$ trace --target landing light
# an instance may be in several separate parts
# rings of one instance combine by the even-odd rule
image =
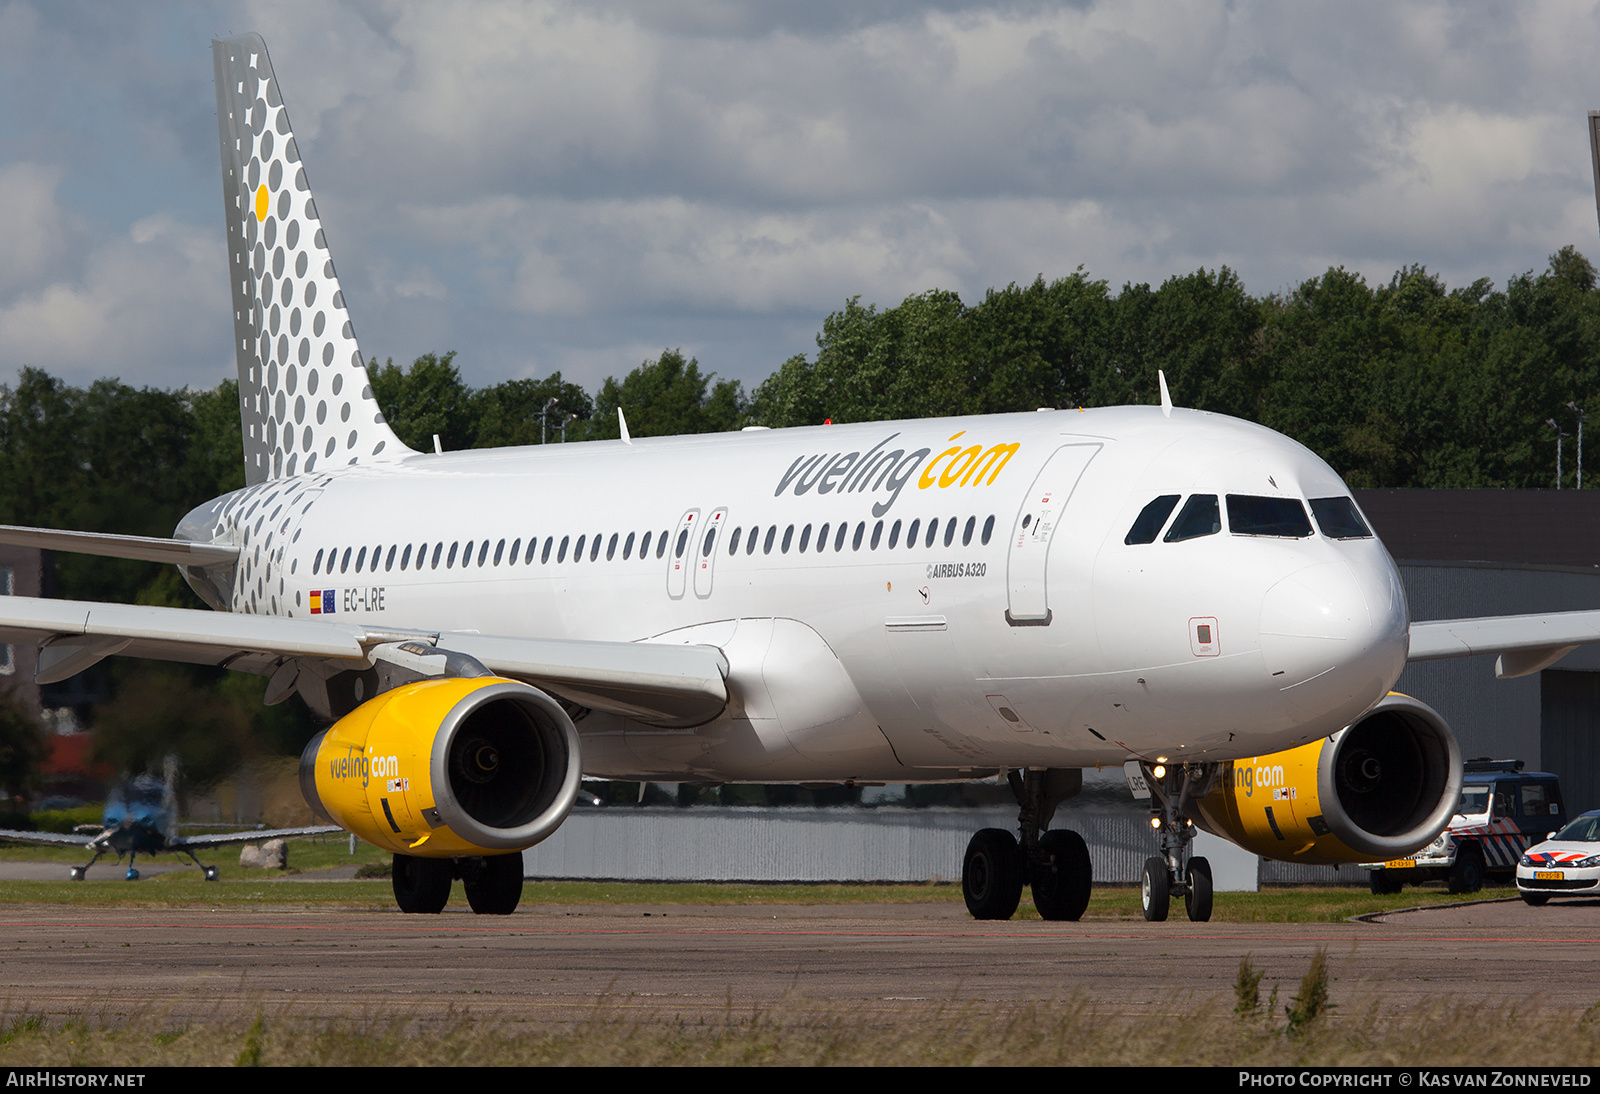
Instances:
[[[1158,764],[1152,770],[1153,776],[1157,779],[1161,779],[1165,777],[1166,771],[1165,767]]]
[[[1152,816],[1150,820],[1151,826],[1154,829],[1159,829],[1161,825],[1161,821],[1159,817]]]

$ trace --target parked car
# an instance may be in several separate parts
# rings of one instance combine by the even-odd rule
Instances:
[[[1522,856],[1516,871],[1516,883],[1522,899],[1530,905],[1542,906],[1553,896],[1593,896],[1600,892],[1600,811],[1592,811],[1581,815],[1546,841],[1534,845]]]

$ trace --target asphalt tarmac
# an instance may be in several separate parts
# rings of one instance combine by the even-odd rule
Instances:
[[[750,1010],[852,1012],[866,1020],[937,1007],[1033,1000],[1078,1000],[1099,1012],[1176,1014],[1231,1006],[1234,974],[1244,954],[1289,996],[1317,947],[1327,947],[1334,976],[1333,1001],[1345,1007],[1376,1002],[1395,1011],[1450,1001],[1584,1009],[1600,998],[1591,960],[1600,937],[1600,902],[1556,903],[1535,910],[1515,901],[1397,914],[1375,923],[1263,924],[974,922],[959,905],[704,907],[526,907],[509,917],[474,917],[458,895],[441,916],[283,908],[134,910],[11,905],[0,907],[0,1011],[109,1014],[155,1011],[179,1020],[266,1009],[307,1018],[397,1016],[425,1022],[469,1013],[575,1024],[601,1016],[645,1020],[688,1020]]]

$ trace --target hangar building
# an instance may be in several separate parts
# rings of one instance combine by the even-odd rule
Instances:
[[[1355,497],[1398,564],[1413,620],[1600,609],[1600,491],[1506,490],[1396,490],[1355,491]],[[1560,776],[1569,815],[1600,806],[1600,646],[1586,646],[1538,674],[1511,680],[1496,680],[1493,655],[1409,665],[1397,687],[1440,711],[1457,735],[1464,757],[1522,758],[1530,770],[1548,770]]]

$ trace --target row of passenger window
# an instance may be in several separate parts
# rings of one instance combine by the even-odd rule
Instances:
[[[1230,494],[1225,496],[1231,534],[1285,538],[1307,538],[1314,531],[1303,504],[1298,499]],[[1372,533],[1349,496],[1310,499],[1311,511],[1323,536],[1334,539],[1371,538]],[[1219,533],[1222,527],[1217,495],[1191,494],[1163,538],[1163,542],[1178,542]],[[1154,543],[1182,495],[1162,495],[1145,506],[1124,539],[1127,545]]]
[[[818,552],[826,551],[831,543],[833,552],[842,552],[848,540],[852,550],[860,551],[865,543],[870,551],[879,549],[884,540],[885,522],[878,519],[868,536],[866,522],[857,522],[852,533],[850,523],[823,523],[816,533],[814,549]],[[764,537],[760,525],[751,527],[748,538],[743,538],[743,528],[736,528],[729,540],[728,554],[738,554],[742,541],[746,555],[755,553],[759,544],[763,554],[771,554],[775,547],[782,553],[788,554],[795,542],[796,526],[792,524],[783,529],[780,541],[778,525],[766,526]],[[916,547],[920,535],[925,548],[932,548],[941,535],[941,518],[928,520],[925,530],[919,517],[906,528],[898,518],[888,529],[887,548],[899,547],[903,529],[906,548]],[[976,517],[968,517],[963,527],[958,516],[942,521],[942,544],[947,547],[953,546],[959,530],[961,546],[969,546],[977,529]],[[798,552],[803,553],[812,548],[813,525],[807,524],[799,531]],[[992,514],[983,523],[980,540],[986,546],[991,540],[996,518]],[[714,547],[714,531],[707,533],[702,548],[702,557]]]
[[[669,533],[646,532],[641,536],[630,531],[623,540],[620,533],[577,536],[575,544],[570,536],[543,538],[529,537],[524,551],[522,538],[511,540],[508,552],[506,539],[465,542],[464,550],[460,541],[398,545],[318,549],[312,563],[312,575],[355,573],[418,569],[495,566],[539,563],[566,562],[570,549],[573,562],[598,560],[602,549],[608,562],[616,557],[620,544],[622,560],[632,559],[636,543],[640,559],[647,557],[654,541],[656,559],[664,558],[669,545]],[[866,522],[857,523],[852,537],[848,521],[835,525],[824,522],[815,539],[815,550],[826,551],[831,533],[834,551],[842,551],[848,537],[854,550],[861,550],[866,533]],[[925,536],[924,547],[932,547],[940,535],[941,520],[929,520],[924,533],[921,519],[913,520],[905,533],[905,546],[914,547],[920,534]],[[730,536],[729,555],[737,553],[743,540],[746,554],[753,554],[761,540],[761,526],[752,526],[746,540],[740,527]],[[961,518],[950,518],[943,522],[943,544],[953,545]],[[766,526],[763,553],[771,554],[778,537],[778,525]],[[961,545],[969,546],[976,529],[976,517],[968,517],[961,533]],[[798,551],[805,552],[812,544],[813,525],[808,524],[800,531]],[[880,519],[872,529],[869,549],[878,550],[886,526]],[[795,526],[791,524],[782,533],[780,551],[788,554],[794,542]],[[903,523],[897,519],[889,530],[888,548],[899,546]],[[689,531],[681,531],[673,550],[675,557],[682,557],[687,547]],[[996,518],[990,515],[982,527],[981,544],[989,544]],[[701,552],[705,556],[714,548],[716,532],[707,532]]]
[[[399,569],[432,569],[476,566],[480,567],[523,564],[531,565],[537,557],[542,564],[549,564],[554,550],[556,562],[566,562],[570,547],[573,561],[581,561],[587,547],[590,561],[596,561],[604,545],[607,560],[613,559],[617,552],[620,534],[612,533],[608,544],[602,532],[591,539],[581,534],[574,545],[570,536],[560,538],[545,537],[541,551],[539,537],[529,537],[525,551],[520,537],[511,541],[509,553],[504,537],[492,545],[490,540],[468,541],[463,551],[460,541],[431,544],[424,542],[414,548],[410,545],[389,545],[386,555],[383,546],[354,548],[319,550],[313,561],[311,574],[351,571],[360,572],[392,571],[398,562]],[[647,557],[654,538],[657,558],[664,557],[668,543],[668,532],[647,532],[640,538],[634,533],[628,533],[623,549],[623,559],[631,558],[637,541],[639,558]],[[684,550],[680,542],[678,554]]]

